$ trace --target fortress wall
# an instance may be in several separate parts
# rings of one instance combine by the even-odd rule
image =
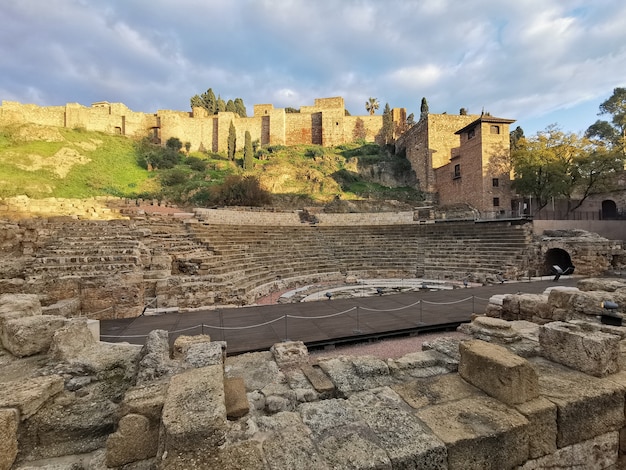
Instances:
[[[364,140],[368,142],[375,142],[376,138],[380,131],[382,126],[382,116],[375,116],[345,116],[343,120],[344,122],[344,138],[346,142],[352,142],[359,139],[359,132],[365,132]],[[358,131],[357,124],[360,120],[359,126],[362,126],[362,131]]]
[[[31,104],[22,104],[18,102],[8,101],[2,101],[2,105],[0,108],[0,123],[5,125],[10,124],[15,124],[30,123],[50,126],[65,127],[65,106],[58,106],[42,107]]]
[[[475,115],[459,115],[437,114],[428,114],[428,133],[429,139],[428,144],[428,148],[432,150],[432,167],[437,168],[449,163],[452,149],[460,146],[460,138],[454,133],[479,118],[481,116]]]
[[[292,113],[285,113],[285,145],[289,146],[301,144],[310,144],[315,143],[314,138],[315,131],[313,126],[314,114]]]
[[[345,110],[342,108],[334,108],[322,112],[322,145],[328,147],[335,146],[350,140],[350,135],[344,137],[344,122]]]
[[[263,137],[261,141],[262,145],[285,145],[286,141],[287,127],[287,114],[284,109],[272,109],[268,114],[264,114],[262,128],[261,132]]]
[[[116,114],[111,114],[109,109],[104,107],[88,108],[78,105],[67,105],[66,110],[66,114],[65,127],[72,129],[75,128],[83,128],[90,131],[98,131],[112,134],[116,133],[116,127],[120,129],[120,134],[123,127],[123,119],[122,115]]]
[[[197,208],[193,210],[197,218],[207,223],[221,225],[248,225],[271,226],[303,226],[298,211],[288,212],[272,212],[248,210],[224,209],[211,209]],[[402,211],[400,212],[331,214],[321,213],[315,215],[319,221],[319,226],[353,226],[414,224],[412,211]]]
[[[252,142],[258,141],[260,144],[262,135],[262,117],[255,117],[239,118],[235,117],[236,137],[237,141],[236,145],[237,149],[243,149],[245,145],[245,134],[247,130],[250,134]]]

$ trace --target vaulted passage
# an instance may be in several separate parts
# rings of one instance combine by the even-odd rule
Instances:
[[[558,248],[554,248],[548,250],[545,257],[544,266],[544,271],[541,275],[550,275],[554,274],[553,265],[558,265],[564,272],[569,268],[574,269],[569,253],[565,250]]]

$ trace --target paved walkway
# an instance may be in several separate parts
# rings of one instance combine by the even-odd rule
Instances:
[[[156,328],[170,331],[170,342],[180,335],[209,334],[213,339],[227,341],[229,354],[268,349],[275,343],[288,339],[302,341],[309,346],[379,337],[411,332],[426,331],[440,325],[468,322],[473,312],[482,313],[490,297],[495,294],[516,293],[542,293],[547,287],[562,286],[575,286],[578,279],[567,277],[557,281],[508,282],[498,285],[440,291],[415,292],[369,297],[326,300],[312,302],[219,309],[180,313],[168,313],[157,316],[145,316],[129,319],[101,321],[101,337],[102,341],[117,342],[125,341],[136,344],[143,344],[148,333]]]

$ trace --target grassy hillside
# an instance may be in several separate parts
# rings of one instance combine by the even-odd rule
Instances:
[[[237,152],[234,162],[220,154],[193,152],[188,155],[144,142],[138,143],[125,137],[81,130],[27,125],[22,126],[0,128],[0,198],[23,194],[32,198],[55,197],[63,198],[108,195],[124,197],[149,197],[192,205],[237,204],[280,205],[325,203],[334,199],[393,199],[410,202],[420,200],[419,192],[409,187],[390,187],[380,184],[382,173],[386,173],[385,181],[393,180],[404,181],[411,168],[405,158],[391,155],[375,144],[357,143],[331,148],[316,146],[285,147],[280,145],[256,149],[253,168],[243,171],[243,152]]]

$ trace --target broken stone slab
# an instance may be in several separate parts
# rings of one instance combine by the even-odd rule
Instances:
[[[8,470],[12,467],[18,452],[18,445],[17,432],[20,419],[19,416],[19,411],[15,408],[2,408],[0,411],[0,470]]]
[[[223,365],[226,357],[226,342],[222,341],[215,342],[194,342],[186,346],[183,358],[183,368],[194,368],[203,367],[211,365]]]
[[[470,397],[422,408],[416,411],[417,415],[447,447],[449,469],[476,470],[513,468],[524,463],[529,457],[529,422],[522,414],[494,399],[484,397]]]
[[[406,380],[410,378],[428,377],[453,372],[458,368],[458,363],[446,355],[434,350],[427,350],[407,354],[397,359],[390,359],[387,361],[391,374],[396,378],[400,380]]]
[[[147,382],[174,375],[182,369],[182,367],[179,361],[175,361],[170,358],[170,353],[168,337],[168,332],[165,330],[153,330],[149,334],[143,347],[139,355],[139,359],[136,376],[136,380],[138,384]]]
[[[482,390],[489,395],[509,405],[523,403],[538,397],[538,379],[536,373],[528,361],[514,354],[505,348],[496,344],[491,344],[478,340],[464,342],[460,345],[461,359],[459,366],[459,375],[468,382]]]
[[[64,381],[62,377],[58,375],[49,375],[18,380],[0,383],[0,408],[17,408],[20,413],[20,418],[23,420],[27,419],[38,411],[45,403],[56,395],[62,392],[64,388]]]
[[[109,435],[106,444],[106,463],[108,467],[117,467],[156,456],[158,447],[159,427],[155,425],[145,416],[137,414],[127,414],[119,420],[117,431]]]
[[[70,320],[61,328],[54,332],[50,347],[48,354],[51,359],[58,361],[68,361],[74,359],[83,355],[86,350],[95,346],[97,341],[94,338],[87,325],[87,319],[81,318],[76,318]]]
[[[528,460],[525,464],[520,466],[517,470],[543,470],[548,469],[555,470],[584,469],[612,469],[617,470],[622,467],[618,466],[619,442],[618,432],[613,431],[557,450],[553,453],[548,454],[539,458]]]
[[[371,356],[340,356],[340,357],[329,359],[319,361],[319,366],[335,385],[338,396],[342,397],[346,397],[355,392],[388,385],[394,380],[390,373],[389,367],[386,362],[378,358]]]
[[[1,336],[2,346],[12,354],[18,357],[25,357],[43,352],[47,352],[50,346],[54,332],[65,325],[68,320],[63,317],[46,315],[28,316],[27,317],[10,319],[5,321],[2,329]]]
[[[432,340],[424,342],[422,345],[422,350],[434,350],[447,356],[452,359],[452,363],[456,363],[456,368],[458,368],[458,361],[460,360],[459,343],[472,337],[468,336],[462,339],[455,337],[448,337],[436,338]]]
[[[263,440],[263,453],[270,467],[278,469],[296,468],[322,470],[330,470],[310,438],[310,431],[303,423],[300,415],[296,412],[288,412],[284,411],[271,416],[259,417],[257,421],[258,430],[266,436]]]
[[[457,374],[449,374],[428,378],[421,378],[398,384],[392,385],[391,388],[410,406],[415,409],[418,409],[429,406],[476,396],[484,396],[484,393],[464,380]]]
[[[285,379],[284,375],[279,369],[275,361],[274,362],[272,352],[267,351],[259,352],[247,353],[235,356],[227,357],[225,364],[225,375],[228,377],[243,377],[247,391],[261,390],[271,383],[284,383]]]
[[[488,342],[494,342],[508,344],[521,340],[519,334],[513,330],[509,322],[501,319],[483,316],[478,316],[470,323],[462,324],[457,330],[461,332],[478,339]]]
[[[619,382],[614,380],[615,375],[604,378],[597,378],[571,369],[540,357],[536,357],[529,360],[538,374],[540,395],[553,403],[557,406],[557,446],[561,448],[594,438],[609,431],[618,430],[624,426],[624,394],[626,390],[626,381]]]
[[[204,334],[201,335],[190,336],[188,335],[181,335],[176,338],[173,345],[172,352],[172,359],[182,359],[185,355],[191,344],[200,343],[211,343],[211,336]]]
[[[557,409],[556,405],[543,397],[539,398],[515,405],[513,407],[529,420],[530,425],[528,429],[529,445],[529,458],[533,459],[556,452],[557,448],[556,444],[557,438]]]
[[[162,436],[163,446],[160,452],[190,451],[202,449],[209,450],[224,444],[227,424],[224,391],[224,377],[222,365],[213,365],[201,368],[191,369],[175,375],[171,378],[162,412]]]
[[[169,383],[166,381],[159,381],[136,386],[129,388],[126,392],[122,401],[118,413],[120,417],[129,414],[139,414],[147,417],[154,423],[160,423],[162,411]]]
[[[288,387],[295,393],[297,401],[301,403],[307,402],[316,401],[322,396],[325,398],[330,398],[330,395],[323,395],[316,391],[310,381],[300,368],[288,368],[283,371],[284,372]],[[308,363],[304,366],[310,367]]]
[[[335,387],[333,383],[325,373],[317,366],[306,364],[302,364],[301,369],[304,374],[316,391],[320,394],[320,398],[324,399],[333,397],[335,391]]]
[[[276,343],[270,348],[275,360],[279,367],[285,367],[296,366],[308,363],[309,358],[308,349],[302,341],[285,341],[287,342]]]
[[[391,469],[392,465],[389,457],[380,444],[376,436],[352,404],[343,399],[331,399],[313,403],[306,403],[299,406],[298,410],[304,423],[311,431],[314,443],[330,468],[370,468]]]
[[[393,468],[414,468],[436,470],[447,468],[447,453],[444,443],[440,440],[413,414],[400,397],[392,389],[386,387],[373,391],[359,392],[351,396],[348,400],[356,409],[366,423],[376,436],[380,445],[386,452],[391,461]]]
[[[542,326],[539,330],[539,341],[543,356],[552,361],[565,365],[574,369],[597,377],[601,377],[618,372],[620,355],[620,337],[618,336],[597,331],[592,326],[586,327],[584,323],[575,324],[562,322],[553,322]]]
[[[250,405],[247,398],[245,386],[243,378],[237,377],[232,378],[224,378],[224,389],[226,413],[228,419],[237,419],[246,415],[250,410]]]

